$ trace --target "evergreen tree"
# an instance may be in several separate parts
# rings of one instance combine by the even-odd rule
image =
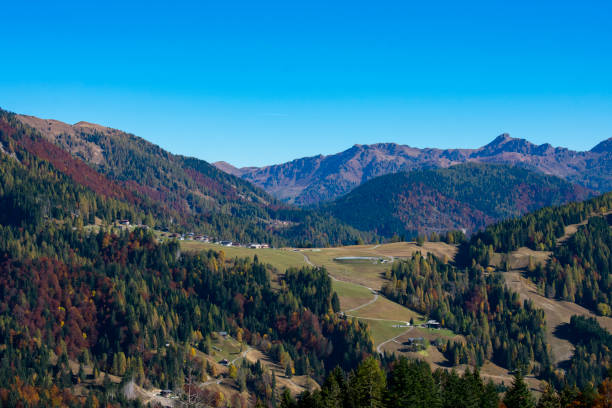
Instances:
[[[383,395],[386,383],[385,376],[377,360],[373,357],[369,357],[361,363],[351,377],[349,381],[350,399],[353,407],[358,408],[367,408],[384,407],[383,399]]]
[[[389,376],[386,398],[386,406],[390,408],[412,407],[419,408],[436,408],[441,406],[439,394],[439,390],[435,383],[428,365],[423,362],[411,362],[404,358],[400,358],[394,367]]]
[[[503,401],[507,408],[535,408],[535,403],[534,398],[524,380],[522,373],[518,370],[514,377],[512,386],[505,394]]]
[[[341,308],[340,301],[338,296],[336,292],[334,292],[331,299],[331,304],[333,312],[336,313],[340,312]]]

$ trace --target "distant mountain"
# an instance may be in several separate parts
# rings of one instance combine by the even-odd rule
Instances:
[[[247,243],[252,241],[270,243],[274,245],[333,245],[353,242],[364,238],[360,233],[328,217],[324,218],[315,211],[300,209],[277,200],[261,189],[238,177],[232,176],[201,160],[172,154],[141,138],[118,130],[85,122],[81,122],[71,125],[54,120],[50,120],[0,111],[0,123],[8,140],[2,150],[12,154],[15,147],[23,148],[40,159],[49,162],[52,166],[78,183],[99,193],[138,205],[141,210],[160,225],[179,231],[195,231],[221,238]]]
[[[595,146],[591,151],[591,152],[596,153],[612,153],[612,138],[610,138]]]
[[[520,215],[545,206],[556,205],[587,198],[592,192],[580,186],[572,184],[555,176],[550,176],[515,166],[491,164],[467,163],[443,169],[421,170],[391,174],[369,180],[346,195],[331,203],[325,204],[321,207],[335,217],[361,230],[372,231],[383,236],[401,235],[414,236],[417,232],[424,233],[439,232],[456,229],[465,229],[469,234],[495,221]]]
[[[215,164],[221,169],[250,181],[281,200],[302,205],[310,205],[332,200],[348,192],[362,183],[375,177],[387,174],[418,169],[441,168],[468,162],[515,164],[547,174],[555,175],[593,190],[603,192],[612,190],[612,139],[602,142],[590,151],[578,152],[559,147],[554,147],[549,144],[535,145],[526,140],[513,138],[504,133],[485,146],[477,149],[437,149],[431,148],[419,149],[392,143],[384,143],[369,145],[356,145],[344,152],[327,156],[317,156],[297,159],[287,163],[257,168],[237,169],[226,163]]]

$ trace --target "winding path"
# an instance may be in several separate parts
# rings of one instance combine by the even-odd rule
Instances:
[[[381,351],[382,346],[383,346],[388,343],[394,341],[398,338],[412,331],[414,327],[410,327],[405,331],[398,335],[379,344],[376,349],[376,351],[380,354],[382,354],[382,349]]]
[[[242,352],[239,356],[229,362],[230,365],[234,364],[236,361],[242,358],[246,358],[246,356],[251,349],[250,345],[246,350]]]
[[[356,311],[372,304],[378,300],[379,296],[378,292],[375,291],[370,288],[368,288],[374,295],[373,299],[363,304],[351,309],[347,310],[344,311],[345,314],[349,312],[351,312]],[[377,320],[388,320],[386,319],[374,319]],[[366,286],[358,285],[359,286],[365,287]]]
[[[340,312],[345,314],[345,316],[350,317],[366,320],[370,320],[383,321],[393,322],[397,323],[399,320],[386,319],[380,318],[375,318],[363,317],[347,314],[349,312],[353,312],[366,307],[376,302],[379,298],[379,293],[371,288],[354,282],[343,281],[341,282],[345,282],[368,289],[375,296],[371,300],[363,304],[358,306],[351,309]],[[376,347],[376,351],[380,354],[382,354],[381,348],[386,344],[390,342],[394,341],[398,338],[410,332],[414,327],[410,327],[405,331],[396,336],[385,341],[381,343]],[[305,261],[309,266],[318,267],[313,263],[312,263],[306,254],[302,252]],[[340,280],[328,273],[331,279],[336,281],[342,281]],[[378,244],[374,249],[379,246]],[[389,257],[392,259],[394,257]]]
[[[328,272],[328,276],[334,281],[347,283],[367,289],[374,295],[373,299],[363,304],[349,310],[341,311],[343,313],[355,311],[365,307],[377,301],[379,297],[379,295],[377,291],[369,287],[353,282],[346,281],[342,280],[336,278]],[[301,252],[304,258],[305,262],[309,265],[313,267],[320,267],[309,260],[307,255],[303,252]],[[376,320],[385,320],[383,319],[373,319]],[[355,317],[354,315],[350,317]]]

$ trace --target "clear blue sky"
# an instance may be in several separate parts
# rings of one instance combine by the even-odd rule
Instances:
[[[0,108],[73,123],[84,119],[135,133],[173,152],[191,155],[210,161],[225,160],[239,166],[271,164],[320,153],[335,153],[357,143],[394,142],[420,147],[478,147],[503,132],[533,141],[585,150],[612,135],[612,7],[609,1],[345,1],[211,2],[162,2],[52,1],[23,1],[4,2],[1,8]]]

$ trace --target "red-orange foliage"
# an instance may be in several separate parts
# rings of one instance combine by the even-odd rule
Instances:
[[[34,136],[23,136],[16,138],[16,141],[26,150],[40,159],[49,162],[60,172],[68,176],[78,183],[89,188],[97,193],[109,197],[126,200],[133,203],[137,201],[133,194],[117,183],[107,178],[93,169],[80,159],[74,157],[69,153],[42,137],[33,135]],[[15,131],[5,119],[0,119],[0,130],[9,135],[15,135]]]
[[[51,336],[56,343],[63,339],[72,357],[81,350],[95,343],[97,337],[96,324],[96,305],[91,300],[91,290],[83,285],[77,288],[70,286],[75,276],[79,276],[83,271],[71,268],[59,261],[43,258],[42,259],[19,262],[5,260],[0,266],[0,285],[3,289],[1,296],[0,312],[11,312],[32,335],[39,330],[43,336]],[[16,346],[28,346],[37,339],[30,337],[26,338],[20,333],[14,333],[12,340]],[[28,299],[23,289],[17,291],[18,287],[27,289],[28,294],[35,293],[35,299]],[[54,323],[46,325],[49,320]],[[29,303],[33,300],[34,304]]]

